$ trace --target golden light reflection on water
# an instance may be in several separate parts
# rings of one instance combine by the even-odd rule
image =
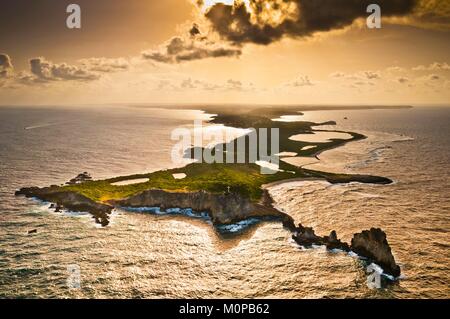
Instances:
[[[49,216],[48,211],[36,212],[42,222],[46,221],[46,232],[38,233],[33,239],[33,245],[27,251],[39,250],[38,264],[34,255],[23,256],[15,266],[19,269],[39,269],[39,274],[20,279],[30,284],[30,291],[26,292],[26,296],[57,296],[109,298],[131,297],[136,298],[186,297],[193,298],[228,297],[273,297],[280,298],[319,297],[346,294],[356,296],[355,277],[362,284],[365,279],[357,262],[343,254],[331,254],[322,249],[312,250],[302,250],[290,240],[290,234],[278,223],[264,223],[234,238],[223,238],[206,222],[182,217],[160,216],[124,212],[115,216],[112,226],[100,229],[94,227],[91,220],[82,218],[62,218],[56,215]],[[81,290],[68,289],[65,285],[67,264],[78,264],[81,270]],[[43,254],[40,247],[49,241],[55,244]],[[26,245],[27,237],[19,240],[18,246]],[[65,232],[57,231],[64,226]]]
[[[405,277],[384,290],[376,291],[367,288],[365,270],[358,260],[346,254],[329,252],[322,248],[303,250],[292,241],[289,233],[278,223],[263,223],[235,237],[222,237],[205,221],[178,216],[161,216],[124,212],[114,215],[111,226],[97,229],[90,216],[75,216],[53,213],[25,199],[13,197],[13,190],[23,182],[23,172],[45,186],[56,179],[50,173],[56,164],[66,168],[68,163],[46,159],[51,152],[42,150],[55,135],[47,135],[45,145],[38,144],[40,139],[19,149],[28,150],[39,145],[31,157],[35,162],[42,152],[46,157],[38,163],[50,165],[44,170],[34,170],[31,162],[24,162],[24,167],[16,166],[6,176],[13,182],[5,189],[0,187],[2,211],[0,215],[0,297],[63,297],[150,298],[273,297],[277,298],[350,297],[363,298],[392,297],[403,298],[422,297],[447,298],[450,294],[448,263],[448,230],[450,226],[448,215],[450,204],[448,197],[448,152],[440,152],[439,146],[448,145],[447,122],[438,120],[444,118],[441,114],[432,122],[443,123],[440,130],[430,129],[434,134],[419,145],[415,142],[396,143],[384,156],[370,154],[370,138],[360,142],[347,144],[344,148],[350,151],[342,161],[334,155],[339,149],[324,153],[321,159],[331,162],[330,166],[340,172],[353,160],[360,162],[370,157],[370,165],[355,166],[359,173],[375,173],[395,178],[397,183],[387,186],[351,184],[347,185],[332,185],[322,182],[312,181],[290,185],[276,185],[271,191],[279,207],[306,226],[313,226],[318,234],[326,236],[333,228],[341,239],[349,241],[353,233],[374,226],[382,227],[387,233],[389,242]],[[67,265],[78,264],[81,271],[81,290],[67,289]],[[356,115],[345,113],[349,124]],[[140,158],[136,157],[123,162],[124,166]],[[27,231],[34,228],[39,231],[29,236]],[[96,167],[100,171],[107,164],[99,163]],[[395,127],[406,122],[394,120]],[[344,118],[343,114],[326,118]],[[436,133],[442,132],[442,136],[435,138]],[[434,164],[430,171],[430,157]],[[131,127],[123,131],[134,132]]]

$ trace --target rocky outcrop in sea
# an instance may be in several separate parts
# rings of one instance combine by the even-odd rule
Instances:
[[[351,242],[351,249],[356,253],[373,261],[380,266],[389,274],[395,277],[399,276],[401,272],[400,267],[397,265],[388,243],[386,233],[378,228],[370,228],[372,229],[363,231],[354,235]]]
[[[365,230],[360,233],[354,234],[350,245],[338,239],[336,232],[333,230],[329,236],[323,236],[323,237],[316,235],[313,229],[299,224],[299,226],[295,228],[292,238],[300,245],[308,248],[314,245],[325,245],[329,250],[338,249],[347,252],[353,251],[355,253],[360,256],[368,259],[383,268],[384,272],[394,277],[398,277],[401,272],[400,268],[396,263],[386,236],[385,232],[378,228],[372,228],[369,230]]]

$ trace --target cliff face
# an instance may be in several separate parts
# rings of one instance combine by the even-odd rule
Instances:
[[[287,215],[280,212],[269,205],[254,203],[247,198],[235,193],[227,194],[214,194],[202,191],[194,192],[170,192],[157,189],[145,191],[137,195],[121,200],[110,201],[109,203],[115,206],[126,207],[159,207],[163,210],[171,208],[189,208],[199,212],[208,212],[214,224],[228,224],[253,217],[275,217],[286,218]]]
[[[96,221],[103,226],[109,225],[109,215],[114,207],[104,204],[98,203],[82,195],[75,192],[63,191],[65,192],[57,191],[58,187],[54,188],[50,187],[44,188],[33,187],[31,188],[24,188],[16,192],[16,195],[23,195],[29,198],[33,198],[33,197],[56,204],[57,210],[64,209],[73,211],[86,212],[92,214]]]
[[[56,204],[56,211],[63,209],[88,212],[92,214],[98,224],[105,226],[109,224],[109,215],[114,207],[159,207],[163,210],[171,208],[191,209],[198,212],[208,212],[214,224],[230,224],[253,217],[269,217],[278,218],[286,228],[293,232],[293,239],[299,244],[306,247],[314,245],[326,245],[328,249],[340,249],[344,251],[353,251],[359,255],[368,258],[382,267],[385,272],[395,277],[400,276],[400,268],[396,263],[386,238],[386,234],[380,229],[373,228],[354,235],[350,246],[338,239],[335,231],[331,232],[329,236],[317,236],[312,228],[304,227],[300,224],[297,228],[292,217],[274,208],[272,199],[266,190],[259,203],[255,203],[247,198],[235,193],[225,194],[214,194],[203,191],[193,192],[171,192],[158,189],[148,190],[125,199],[110,201],[106,204],[96,202],[76,192],[62,191],[57,187],[37,188],[37,187],[22,189],[15,194],[33,197]]]
[[[33,187],[29,188],[24,188],[16,192],[16,195],[23,195],[30,198],[35,198],[53,203],[57,211],[64,209],[87,212],[91,213],[99,224],[106,226],[109,222],[109,215],[114,207],[159,207],[163,210],[171,208],[180,208],[184,209],[189,208],[195,211],[202,212],[208,212],[214,224],[228,224],[254,217],[268,217],[279,218],[284,224],[289,225],[293,224],[293,220],[290,216],[279,211],[272,207],[270,196],[266,193],[260,203],[255,203],[243,196],[235,193],[225,194],[214,194],[203,191],[193,192],[171,192],[158,189],[148,190],[128,198],[117,200],[112,200],[105,204],[96,202],[78,193],[69,191],[62,191],[57,187],[48,187],[44,188]]]
[[[368,258],[374,261],[383,268],[386,272],[395,277],[400,276],[400,267],[396,263],[387,240],[385,232],[378,228],[371,228],[370,230],[366,230],[360,233],[355,234],[351,242],[351,249],[357,254]]]

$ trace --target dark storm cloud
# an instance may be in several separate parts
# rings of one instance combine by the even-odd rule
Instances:
[[[194,25],[189,32],[191,38],[187,39],[182,37],[174,37],[170,40],[159,50],[154,50],[143,52],[142,56],[146,59],[162,63],[177,63],[204,59],[208,58],[231,57],[236,57],[241,55],[242,53],[240,48],[233,46],[215,43],[209,40],[205,37],[201,37],[197,38],[201,33],[197,25]]]
[[[284,37],[304,37],[320,31],[329,31],[351,25],[356,19],[368,16],[366,8],[375,1],[371,0],[250,0],[252,11],[251,14],[243,2],[235,2],[234,6],[227,5],[220,3],[216,4],[207,11],[205,16],[212,24],[215,30],[224,38],[237,44],[246,43],[254,43],[267,45]],[[379,0],[375,2],[382,7],[383,17],[407,15],[412,12],[418,2],[417,0]],[[274,16],[273,12],[284,18],[279,21],[269,20]]]
[[[450,2],[441,0],[442,1],[430,0],[420,0],[415,13],[416,18],[418,22],[434,24],[437,29],[450,30]]]

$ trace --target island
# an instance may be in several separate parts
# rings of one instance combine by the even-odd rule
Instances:
[[[117,177],[104,180],[92,180],[87,172],[82,173],[64,185],[54,185],[47,187],[29,187],[18,190],[16,194],[49,202],[55,210],[83,211],[91,214],[97,223],[103,226],[108,226],[111,212],[116,208],[158,208],[163,211],[171,209],[189,209],[198,213],[206,213],[210,218],[214,226],[229,225],[253,218],[278,221],[282,222],[285,228],[292,232],[294,240],[305,247],[313,245],[325,245],[330,249],[351,250],[383,267],[386,273],[396,277],[400,276],[400,269],[396,263],[387,242],[385,233],[379,229],[372,229],[355,235],[350,246],[339,241],[335,232],[331,232],[330,236],[316,236],[313,230],[296,224],[292,217],[274,207],[273,201],[266,187],[274,184],[293,180],[312,179],[325,180],[332,184],[353,182],[379,184],[388,184],[393,182],[386,177],[354,174],[338,174],[313,170],[289,164],[281,159],[277,170],[269,174],[263,174],[259,165],[247,157],[244,162],[227,163],[226,158],[233,155],[237,159],[240,155],[237,147],[231,148],[236,150],[234,154],[224,151],[230,149],[228,144],[236,145],[237,139],[210,150],[215,157],[224,159],[216,163],[205,163],[196,158],[196,146],[186,150],[185,157],[197,161],[182,167],[144,174]],[[322,152],[366,137],[358,133],[326,130],[320,130],[320,126],[336,124],[332,122],[318,123],[273,121],[278,117],[288,115],[299,115],[310,107],[253,107],[231,108],[221,106],[201,107],[206,113],[217,114],[209,123],[238,128],[259,130],[275,128],[279,129],[279,153],[291,153],[297,156],[315,158]],[[319,142],[308,142],[291,139],[297,134],[314,134],[318,132],[344,133],[351,137],[346,139],[336,138]],[[251,147],[259,148],[247,141],[244,156],[249,153]],[[270,154],[271,142],[266,150]],[[126,183],[135,179],[138,183]]]

